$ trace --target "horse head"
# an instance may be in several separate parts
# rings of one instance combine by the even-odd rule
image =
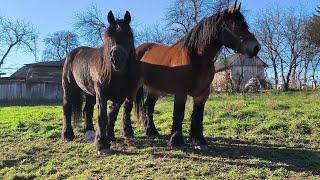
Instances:
[[[224,11],[220,14],[221,29],[220,30],[220,40],[223,45],[236,51],[237,52],[247,55],[250,57],[256,56],[260,50],[262,48],[261,47],[254,35],[249,31],[249,28],[247,23],[243,15],[240,10],[241,8],[241,2],[239,6],[237,6],[237,1],[235,1],[235,4],[228,9]]]
[[[108,14],[108,20],[109,26],[106,31],[104,38],[104,47],[106,52],[105,53],[109,58],[111,60],[112,66],[115,71],[123,72],[124,71],[127,64],[127,62],[131,54],[135,51],[134,46],[134,40],[132,30],[130,26],[131,19],[131,15],[127,10],[123,19],[115,19],[114,15],[113,14],[111,10]]]

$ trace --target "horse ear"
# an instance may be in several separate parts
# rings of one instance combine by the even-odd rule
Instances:
[[[241,4],[240,2],[238,9],[239,12],[241,8]]]
[[[240,12],[241,2],[238,9],[237,7],[237,0],[236,0],[234,4],[235,5],[233,5],[228,9],[228,13],[232,13],[230,14],[237,12],[235,11],[239,10]]]
[[[233,12],[235,12],[237,8],[237,0],[236,0],[233,8]]]
[[[130,24],[131,20],[131,16],[129,11],[126,11],[124,18],[124,21],[128,24]]]
[[[114,24],[115,22],[115,18],[112,12],[113,11],[109,11],[108,15],[108,19],[107,17],[109,24]]]

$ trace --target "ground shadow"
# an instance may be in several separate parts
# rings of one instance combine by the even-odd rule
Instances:
[[[273,170],[281,167],[286,169],[286,170],[298,172],[309,172],[315,175],[320,175],[320,151],[311,149],[296,147],[294,148],[283,145],[273,145],[265,143],[256,143],[247,141],[218,138],[220,139],[212,138],[207,138],[209,144],[207,150],[196,150],[192,145],[188,145],[179,149],[185,152],[185,154],[176,154],[171,157],[175,158],[179,158],[183,159],[188,158],[190,154],[195,154],[199,155],[198,160],[205,160],[203,156],[227,158],[235,161],[225,162],[231,165],[235,165],[258,168],[266,168]],[[130,139],[131,144],[139,149],[150,147],[167,148],[167,141],[170,136],[161,136],[160,138],[152,139],[154,138],[139,137]],[[253,158],[273,162],[271,163],[250,163],[243,161],[238,161],[242,159],[250,159]],[[166,152],[159,150],[152,155],[155,157],[164,157]]]

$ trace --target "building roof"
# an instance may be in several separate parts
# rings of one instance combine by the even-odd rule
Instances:
[[[63,65],[65,61],[65,59],[63,59],[59,61],[46,61],[34,63],[28,64],[24,64],[27,66],[39,66],[54,67],[63,67]]]
[[[245,55],[243,55],[238,53],[228,56],[228,57],[217,62],[215,64],[216,71],[222,71],[232,66],[259,66],[268,67],[268,65],[258,57],[256,57],[250,58]]]
[[[62,70],[65,60],[66,59],[63,59],[59,61],[48,61],[26,64],[10,76],[11,79],[24,79],[31,78],[30,75],[31,77],[33,73],[39,73],[39,68],[40,69],[43,68],[49,68],[60,69]],[[47,75],[44,77],[42,78],[49,78],[49,76]],[[38,69],[38,70],[33,69],[36,68]]]

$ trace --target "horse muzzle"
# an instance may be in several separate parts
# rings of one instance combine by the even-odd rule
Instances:
[[[128,51],[124,48],[122,46],[116,45],[111,48],[110,53],[109,53],[113,68],[117,71],[122,71],[124,68],[126,64],[127,60],[129,56]]]
[[[262,49],[261,48],[260,44],[256,41],[251,41],[250,43],[249,41],[245,49],[245,54],[246,54],[250,57],[252,57],[257,56],[258,52]]]

